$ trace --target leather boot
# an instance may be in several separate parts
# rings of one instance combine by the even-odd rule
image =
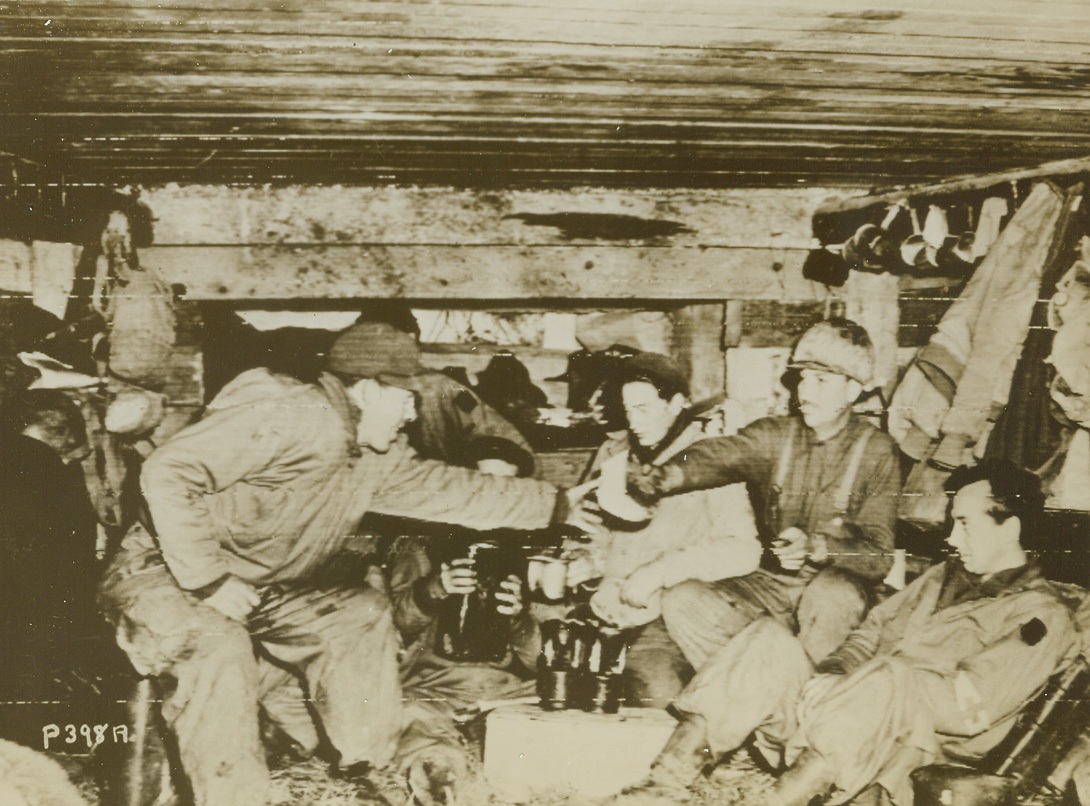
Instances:
[[[835,776],[830,766],[821,756],[808,749],[803,751],[795,762],[777,781],[768,794],[767,802],[772,806],[807,806],[815,797],[825,795],[835,783]]]
[[[626,806],[637,806],[683,802],[690,799],[689,787],[712,758],[707,743],[707,722],[702,716],[685,715],[652,765],[647,779],[639,785],[625,789],[614,802]]]

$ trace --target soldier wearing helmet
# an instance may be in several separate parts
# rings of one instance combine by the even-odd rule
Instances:
[[[637,479],[635,492],[647,502],[691,490],[745,481],[750,488],[765,549],[760,569],[749,575],[714,582],[688,581],[673,588],[663,597],[662,608],[668,631],[697,671],[751,621],[768,615],[795,630],[814,664],[836,648],[865,615],[869,586],[885,577],[891,565],[896,507],[901,483],[894,441],[853,411],[852,406],[872,383],[874,368],[873,344],[863,327],[846,319],[834,318],[816,324],[804,333],[793,352],[790,369],[798,375],[797,414],[758,420],[734,436],[707,439],[690,446],[683,454]]]

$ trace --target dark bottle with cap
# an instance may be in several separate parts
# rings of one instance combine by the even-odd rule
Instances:
[[[512,618],[496,611],[499,603],[495,596],[500,584],[505,577],[500,550],[495,543],[481,542],[470,545],[467,554],[477,574],[477,587],[472,593],[451,595],[440,604],[434,650],[441,657],[456,661],[488,663],[502,661],[507,653]]]

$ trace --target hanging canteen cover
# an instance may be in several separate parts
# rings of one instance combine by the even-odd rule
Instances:
[[[175,336],[176,317],[174,311],[172,289],[148,268],[127,271],[128,282],[115,284],[111,292],[112,323],[110,329],[108,362],[110,371],[116,377],[149,390],[161,391],[169,379]]]

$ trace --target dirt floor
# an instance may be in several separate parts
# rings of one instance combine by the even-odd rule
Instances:
[[[327,762],[314,759],[273,771],[273,788],[268,806],[360,806],[382,802],[361,797],[353,784],[331,778]],[[697,782],[691,803],[697,806],[715,806],[738,803],[762,791],[771,784],[772,778],[757,767],[744,751],[719,765],[709,776]],[[483,777],[478,752],[472,756],[471,777],[460,792],[456,806],[501,806],[509,802],[495,798]],[[372,779],[381,794],[391,806],[411,806],[415,801],[402,776],[391,773],[379,772]],[[79,784],[82,792],[92,806],[115,806],[100,799],[97,788],[78,760],[71,757],[58,757]],[[534,799],[530,806],[599,806],[603,800],[558,792],[543,795]],[[166,800],[156,806],[175,806],[174,802]]]
[[[412,806],[417,802],[402,776],[392,772],[378,772],[371,778],[383,800],[362,796],[355,785],[330,777],[328,762],[316,759],[273,770],[269,806]],[[690,806],[722,806],[749,802],[772,785],[773,777],[756,763],[746,750],[740,750],[694,784]],[[471,773],[454,806],[502,806],[510,802],[495,797],[483,776],[478,743],[471,743]],[[117,806],[99,797],[98,789],[86,771],[85,760],[61,755],[59,759],[79,785],[90,806]],[[541,793],[528,806],[602,806],[603,800],[570,793]],[[1060,806],[1065,802],[1056,792],[1044,791],[1019,806]],[[155,806],[181,806],[175,799],[156,800]]]

